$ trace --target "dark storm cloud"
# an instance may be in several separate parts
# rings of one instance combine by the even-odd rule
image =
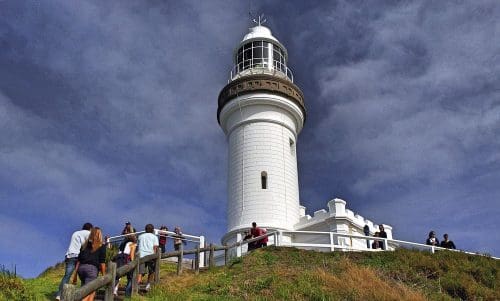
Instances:
[[[308,14],[319,20],[320,28],[314,28],[314,33],[305,33],[298,42],[301,46],[326,41],[319,49],[318,63],[311,62],[319,88],[311,116],[321,105],[320,119],[313,126],[314,135],[310,143],[321,146],[321,152],[307,153],[303,169],[311,169],[327,160],[331,177],[323,182],[333,181],[343,183],[335,187],[345,196],[351,205],[365,214],[395,224],[410,224],[412,227],[402,227],[394,232],[415,240],[422,240],[430,228],[451,232],[462,241],[474,240],[469,246],[480,245],[485,238],[484,222],[495,224],[495,216],[499,215],[498,198],[500,189],[492,183],[500,181],[499,162],[500,110],[500,28],[499,24],[500,8],[497,2],[452,3],[440,2],[417,2],[388,7],[376,8],[364,4],[359,6],[343,3],[334,6],[335,12],[322,9],[313,10]],[[325,191],[314,178],[302,179],[302,186],[308,186],[307,190],[316,198],[321,190],[335,196],[339,191]],[[497,240],[485,251],[498,252],[500,246]]]
[[[232,48],[244,30],[246,24],[225,28],[224,23],[237,24],[238,14],[221,15],[210,4],[167,2],[149,6],[120,2],[113,3],[52,1],[43,3],[4,2],[0,3],[0,44],[2,48],[0,82],[1,146],[0,164],[2,221],[7,231],[39,221],[43,233],[54,232],[60,245],[59,252],[50,253],[34,270],[39,270],[62,256],[66,237],[86,219],[100,224],[111,233],[116,232],[126,218],[142,223],[150,222],[181,225],[191,233],[206,233],[207,228],[214,229],[213,242],[224,229],[223,198],[225,190],[224,139],[215,119],[217,93],[227,78],[231,63],[230,56]],[[226,2],[227,12],[238,7]],[[70,225],[62,234],[59,229],[61,224]],[[114,220],[105,220],[110,211]]]
[[[499,138],[500,120],[500,5],[495,1],[459,2],[315,2],[235,1],[171,1],[147,3],[83,1],[50,1],[42,2],[1,1],[0,12],[0,225],[9,234],[24,228],[35,245],[48,243],[48,252],[37,261],[20,266],[22,274],[32,276],[62,257],[70,233],[89,219],[114,235],[124,221],[131,219],[140,228],[147,222],[181,225],[187,233],[203,233],[216,243],[225,230],[226,143],[216,120],[216,96],[227,81],[233,50],[248,28],[248,9],[266,13],[272,32],[287,46],[296,81],[305,93],[309,116],[298,145],[302,203],[311,211],[325,207],[328,200],[336,196],[346,198],[350,207],[372,220],[394,224],[396,236],[421,242],[429,228],[447,232],[465,248],[500,253],[500,243],[487,237],[490,225],[498,225],[500,168]],[[11,251],[25,246],[22,240],[0,249],[0,262],[19,264],[28,255]]]

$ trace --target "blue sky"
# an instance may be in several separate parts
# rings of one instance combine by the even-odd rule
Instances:
[[[33,277],[63,258],[71,233],[87,221],[102,227],[105,233],[117,234],[127,219],[141,229],[146,223],[180,225],[186,233],[207,235],[209,241],[218,242],[225,230],[227,144],[216,119],[217,95],[226,83],[232,66],[232,52],[251,25],[247,11],[264,12],[274,35],[287,47],[296,84],[304,91],[309,116],[297,143],[301,202],[310,213],[326,207],[327,200],[337,197],[345,199],[351,209],[375,221],[394,225],[394,237],[422,243],[432,228],[441,237],[446,231],[460,248],[500,255],[499,223],[500,209],[500,5],[498,1],[237,1],[54,1],[0,1],[0,229],[0,265],[16,265],[22,276]]]

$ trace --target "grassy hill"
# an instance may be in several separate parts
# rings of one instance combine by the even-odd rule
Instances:
[[[197,276],[188,271],[179,277],[175,276],[174,267],[167,264],[162,265],[161,284],[144,296],[137,296],[131,300],[500,300],[500,261],[484,257],[452,252],[439,252],[434,254],[405,250],[400,250],[393,252],[348,252],[321,253],[290,248],[270,248],[258,250],[247,256],[233,261],[230,266],[203,271]],[[16,285],[6,284],[5,279],[0,278],[0,300],[51,300],[64,270],[60,265],[47,270],[36,279],[25,280],[15,279]],[[8,292],[16,292],[18,296],[8,295]]]

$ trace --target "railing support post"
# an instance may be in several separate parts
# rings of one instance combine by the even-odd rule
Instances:
[[[160,279],[160,268],[161,260],[162,250],[159,248],[157,248],[157,255],[155,267],[155,276],[154,283],[157,284],[159,283]]]
[[[115,262],[110,261],[107,265],[107,274],[111,274],[111,281],[107,287],[105,291],[105,295],[104,300],[107,301],[113,301],[114,299],[114,290],[116,279],[116,266],[117,266]]]
[[[182,273],[183,254],[183,245],[182,242],[179,246],[179,251],[177,267],[177,275],[181,275]]]
[[[224,251],[224,265],[227,266],[229,262],[229,248],[226,244]]]
[[[281,232],[280,230],[278,233],[278,246],[282,246],[283,234],[282,230]]]
[[[431,253],[434,254],[435,253],[435,249],[433,245],[431,248]]]
[[[133,270],[132,277],[132,295],[138,293],[138,284],[137,280],[139,271],[140,259],[138,255],[136,255],[133,262],[135,267]]]
[[[204,267],[205,265],[205,254],[206,253],[202,252],[198,255],[200,255],[199,261],[199,265],[200,267]],[[200,236],[199,239],[199,248],[204,248],[205,246],[205,238],[204,236]]]
[[[331,248],[330,246],[331,252],[334,252],[335,249],[334,244],[335,246],[334,241],[334,236],[333,232],[328,233],[330,234],[330,242]]]
[[[236,238],[236,242],[238,243],[238,242],[240,243],[236,245],[235,250],[236,248],[236,257],[241,257],[243,253],[242,250],[243,245],[241,233],[237,233]]]
[[[274,241],[274,245],[277,246],[279,246],[278,241],[278,236],[277,232],[274,232],[273,237]]]
[[[76,286],[71,284],[64,284],[62,295],[62,300],[67,301],[75,301],[75,296]]]
[[[214,246],[211,242],[210,246],[209,257],[209,268],[213,268],[215,266],[214,257]]]
[[[200,266],[200,249],[199,245],[196,249],[196,250],[194,261],[194,265],[195,273],[197,275],[199,274]]]

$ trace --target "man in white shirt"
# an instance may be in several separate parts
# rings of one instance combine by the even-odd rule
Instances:
[[[145,233],[141,234],[138,240],[138,250],[140,258],[156,253],[159,246],[159,242],[158,238],[154,233],[154,226],[151,224],[147,224],[145,227]],[[150,289],[150,282],[154,280],[154,276],[156,261],[152,260],[145,263],[142,263],[139,267],[138,283],[141,283],[143,277],[146,273],[146,267],[148,271],[148,279],[146,287],[146,291]]]
[[[64,284],[67,284],[75,268],[79,253],[82,245],[89,237],[90,231],[93,227],[91,223],[85,223],[82,228],[82,230],[77,231],[72,234],[71,240],[67,251],[65,255],[65,273],[60,283],[58,291],[56,295],[56,300],[60,300]]]

